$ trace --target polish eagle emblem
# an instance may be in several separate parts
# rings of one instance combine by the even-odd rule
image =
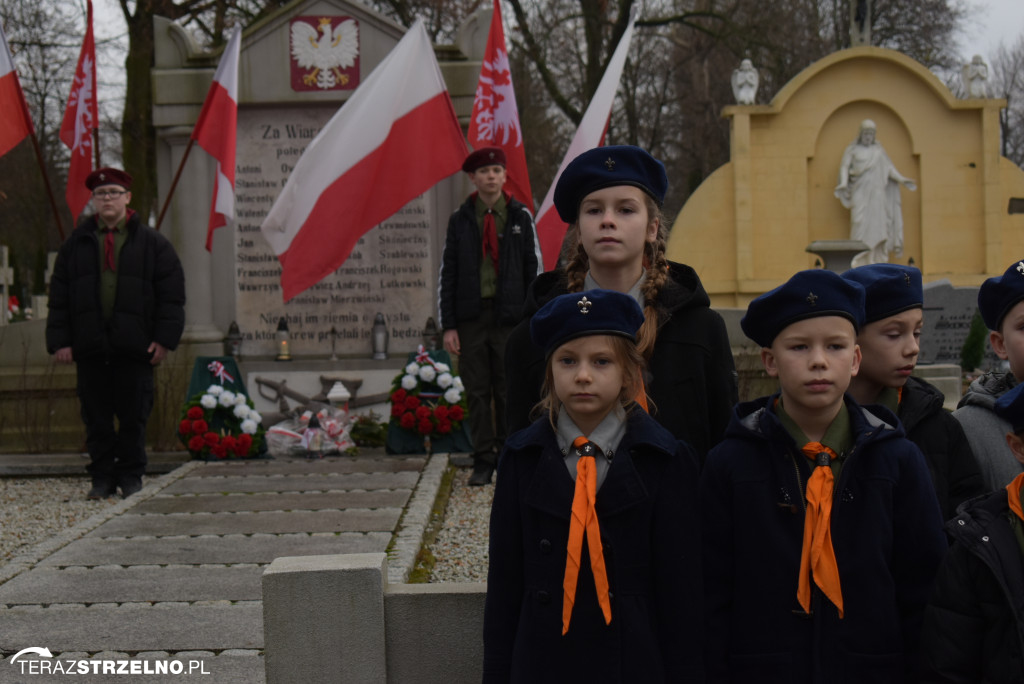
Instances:
[[[326,90],[347,85],[350,77],[341,71],[353,66],[359,53],[358,28],[355,20],[347,19],[334,28],[331,18],[320,17],[317,28],[303,21],[296,21],[291,24],[291,55],[301,69],[310,70],[301,77],[304,85]]]

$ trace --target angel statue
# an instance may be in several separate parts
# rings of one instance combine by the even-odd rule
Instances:
[[[330,18],[324,17],[319,20],[319,35],[314,27],[302,21],[295,21],[291,27],[291,53],[301,68],[313,70],[303,76],[303,82],[308,86],[316,85],[320,89],[330,89],[347,83],[348,77],[340,71],[353,66],[359,50],[357,24],[349,18],[334,29]]]
[[[961,73],[964,89],[969,98],[987,98],[987,90],[988,68],[981,55],[974,55],[970,63],[963,65]]]
[[[757,89],[759,82],[759,75],[757,70],[753,67],[750,59],[743,59],[739,68],[734,70],[731,78],[732,90],[737,103],[743,105],[750,105],[755,103]]]

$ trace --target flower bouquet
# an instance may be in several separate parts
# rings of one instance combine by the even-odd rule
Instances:
[[[193,459],[232,459],[257,457],[263,451],[265,430],[261,424],[262,418],[255,409],[252,401],[245,394],[232,392],[219,385],[212,385],[205,390],[195,395],[183,407],[178,433],[180,440],[185,444]]]
[[[427,352],[421,345],[400,374],[394,379],[390,396],[391,412],[389,427],[389,449],[396,453],[419,453],[444,449],[465,451],[470,446],[462,428],[467,412],[465,389],[460,377],[452,374],[448,364],[437,360],[430,354],[447,359],[447,352]]]

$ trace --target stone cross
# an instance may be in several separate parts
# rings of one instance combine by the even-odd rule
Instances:
[[[0,325],[6,325],[8,317],[8,299],[10,295],[13,284],[14,275],[13,268],[9,266],[9,248],[6,246],[0,246],[0,303],[2,303],[2,311],[0,311]]]
[[[854,0],[850,2],[850,47],[871,46],[871,20],[872,0]]]

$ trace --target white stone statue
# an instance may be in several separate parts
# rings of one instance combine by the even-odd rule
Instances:
[[[969,98],[984,98],[988,97],[987,90],[988,68],[981,55],[974,55],[971,61],[963,66],[961,73],[963,85],[965,92]]]
[[[743,59],[739,68],[734,70],[731,78],[732,90],[737,103],[743,105],[751,105],[755,103],[757,90],[759,82],[759,72],[753,67],[750,59]]]
[[[900,184],[912,191],[916,190],[916,183],[900,174],[894,166],[881,144],[876,141],[876,127],[873,121],[867,119],[861,123],[859,135],[846,149],[843,155],[837,185],[833,193],[851,213],[851,239],[863,241],[870,249],[855,256],[851,266],[888,262],[890,251],[901,256],[903,248],[903,223],[901,209]]]

